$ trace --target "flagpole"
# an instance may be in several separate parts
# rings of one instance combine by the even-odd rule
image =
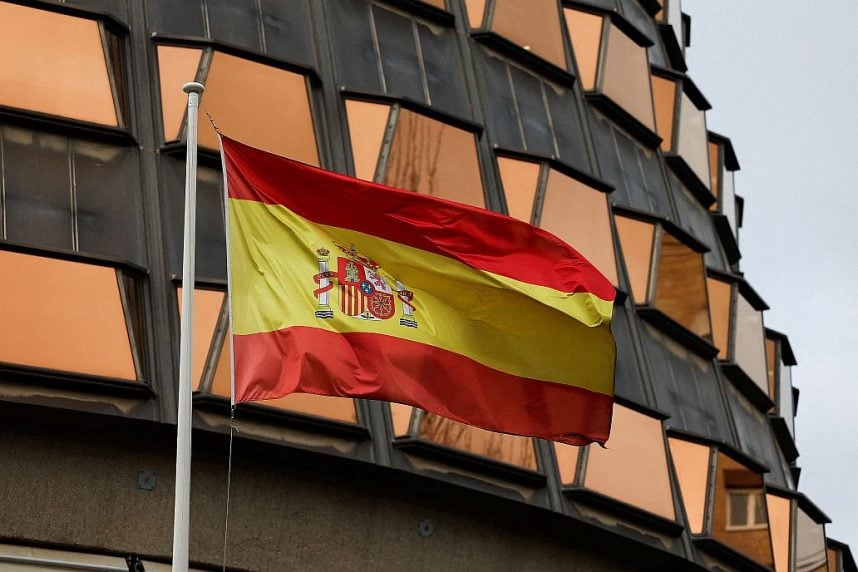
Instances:
[[[173,535],[172,572],[187,572],[188,565],[191,459],[191,395],[193,301],[195,277],[195,233],[197,154],[198,108],[204,86],[196,81],[183,85],[183,91],[188,94],[184,238],[182,288],[182,308],[180,330],[180,351],[177,432],[175,494]]]

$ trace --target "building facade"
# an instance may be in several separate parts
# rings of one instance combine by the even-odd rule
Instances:
[[[742,201],[733,184],[739,162],[728,137],[706,130],[707,101],[684,64],[691,23],[676,0],[0,0],[0,459],[0,569],[158,570],[169,563],[171,554],[187,99],[180,86],[193,79],[205,84],[200,125],[194,366],[194,432],[190,556],[198,569],[278,570],[422,569],[855,571],[849,546],[825,537],[826,515],[800,492],[793,422],[798,398],[789,373],[796,362],[787,336],[764,327],[765,302],[740,272]],[[580,448],[479,430],[403,405],[303,395],[239,407],[228,495],[229,357],[222,181],[216,134],[206,115],[226,134],[253,146],[354,176],[502,212],[547,229],[576,247],[610,279],[620,293],[612,325],[618,351],[613,432],[607,448]]]

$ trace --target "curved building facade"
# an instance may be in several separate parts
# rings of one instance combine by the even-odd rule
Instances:
[[[825,537],[826,515],[800,492],[793,422],[798,397],[789,373],[796,362],[787,336],[764,327],[765,302],[741,274],[742,201],[733,184],[739,162],[728,137],[706,130],[707,101],[684,65],[690,22],[677,0],[0,0],[0,459],[0,569],[160,570],[171,561],[186,122],[185,81],[202,81],[194,364],[194,431],[190,555],[194,568],[250,570],[465,569],[488,570],[716,570],[855,571],[849,546]],[[302,395],[237,408],[226,549],[229,359],[222,179],[216,134],[206,114],[229,136],[265,150],[354,176],[499,211],[540,226],[566,240],[595,264],[620,292],[612,325],[618,351],[613,432],[607,447],[580,448],[474,429],[404,405]]]

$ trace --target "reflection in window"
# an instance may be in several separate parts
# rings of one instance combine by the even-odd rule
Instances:
[[[606,448],[589,446],[584,476],[584,488],[597,492],[645,510],[670,520],[676,519],[668,470],[664,438],[661,421],[615,403],[613,415],[611,436]]]
[[[395,436],[401,437],[410,435],[418,439],[511,465],[534,471],[538,470],[533,438],[493,432],[447,419],[441,416],[400,404],[390,403]],[[411,427],[417,427],[414,434],[409,433]]]
[[[726,545],[749,558],[766,566],[773,566],[773,554],[764,499],[763,477],[720,451],[716,471],[711,536]]]
[[[758,489],[728,489],[727,494],[727,530],[748,530],[764,528],[768,525],[762,491]]]
[[[565,70],[566,64],[560,20],[557,3],[555,0],[494,0],[490,30],[526,50]]]
[[[797,572],[824,572],[827,564],[827,557],[824,530],[824,526],[815,521],[799,506],[796,511],[795,530],[795,562],[794,567]]]
[[[621,216],[615,216],[618,237],[622,248],[623,257],[633,298],[637,304],[646,304],[648,300],[648,289],[653,253],[653,238],[655,234],[655,224]]]
[[[603,17],[567,8],[564,12],[577,63],[585,89],[606,96],[651,132],[656,131],[651,80],[646,47],[639,45],[609,20],[603,27]]]
[[[221,291],[194,288],[194,312],[193,369],[194,391],[203,391],[220,397],[231,398],[231,353],[229,341],[230,335],[226,320],[225,293]],[[331,397],[300,393],[295,393],[279,399],[255,401],[254,405],[261,405],[293,412],[312,415],[349,423],[358,423],[354,400],[350,398]],[[178,287],[177,292],[179,312],[181,312],[182,289]]]
[[[220,129],[237,139],[258,148],[314,165],[319,165],[319,160],[306,80],[303,75],[210,49],[184,48],[158,46],[164,138],[168,141],[179,137],[187,97],[173,81],[181,75],[186,78],[195,76],[186,74],[195,71],[200,64],[194,65],[194,58],[199,55],[206,64],[197,77],[207,86],[201,101]],[[219,147],[215,130],[208,121],[201,120],[199,124],[199,146],[217,151]],[[202,57],[205,53],[212,53],[210,58]]]
[[[703,255],[694,251],[666,231],[662,236],[659,254],[653,305],[682,326],[702,338],[711,340],[711,327],[709,318]]]
[[[391,105],[354,100],[345,100],[349,129],[352,139],[352,152],[355,176],[364,180],[373,181],[374,179],[385,133],[388,125]]]
[[[139,380],[139,367],[135,366],[134,327],[130,320],[129,295],[113,268],[0,250],[0,313],[3,325],[0,329],[0,362],[134,381]]]
[[[124,69],[114,69],[121,60],[118,41],[97,21],[4,2],[0,2],[0,87],[0,105],[12,107],[115,127],[124,125],[118,93],[124,83]]]
[[[707,277],[707,284],[713,343],[719,349],[718,358],[725,361],[728,357],[729,351],[729,337],[731,321],[731,303],[732,287],[730,283],[711,277]]]
[[[498,156],[497,161],[509,216],[531,223],[533,222],[534,203],[536,199],[541,167],[540,163],[525,161]]]
[[[360,102],[347,102],[347,108],[352,148],[356,174],[365,178],[379,169],[378,165],[372,166],[372,156],[379,157],[376,152],[387,124],[381,122],[390,120],[393,136],[388,148],[386,161],[376,180],[388,185],[481,207],[485,207],[485,202],[474,134],[396,105],[393,113],[388,113],[385,105]]]
[[[485,14],[485,7],[488,0],[465,0],[465,3],[469,26],[472,28],[481,28],[483,23]]]
[[[509,214],[526,222],[532,222],[561,238],[582,254],[602,272],[613,284],[617,284],[616,266],[610,222],[607,195],[546,165],[541,167],[548,170],[547,180],[540,179],[540,164],[506,157],[498,157],[498,164]]]
[[[662,138],[661,149],[665,153],[670,152],[674,145],[673,138],[674,123],[678,84],[675,80],[663,77],[653,74],[651,77],[655,113],[656,127],[657,134]]]
[[[710,447],[676,438],[670,436],[669,441],[670,451],[690,529],[693,534],[702,534],[705,520],[709,468],[711,451]]]
[[[737,296],[734,339],[734,353],[733,360],[764,394],[768,395],[768,382],[766,372],[766,365],[763,320],[762,312],[755,309],[741,293]]]
[[[681,157],[704,188],[710,190],[711,180],[709,169],[708,141],[705,114],[704,110],[699,108],[686,93],[682,92],[680,98],[680,110],[677,128],[678,132],[678,137],[676,153]]]
[[[222,313],[225,293],[221,291],[195,288],[193,294],[194,298],[193,305],[192,368],[192,375],[193,387],[195,391],[202,389],[209,351],[212,346],[218,323]],[[177,293],[178,311],[181,319],[183,299],[183,288],[179,287]]]
[[[767,514],[773,551],[774,572],[789,572],[790,544],[791,500],[778,495],[766,494]]]

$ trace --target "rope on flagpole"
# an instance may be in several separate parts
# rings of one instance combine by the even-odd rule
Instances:
[[[229,517],[230,507],[231,477],[232,472],[233,442],[234,434],[240,432],[235,423],[235,405],[230,405],[230,419],[229,424],[230,430],[229,435],[228,458],[226,493],[226,504],[224,530],[222,571],[226,571]]]
[[[217,135],[221,158],[223,174],[223,185],[224,225],[226,241],[227,275],[227,284],[226,301],[228,312],[228,330],[229,334],[227,342],[229,344],[230,360],[230,408],[229,431],[228,460],[226,489],[222,571],[226,572],[227,566],[228,537],[231,489],[233,451],[234,434],[240,432],[235,423],[236,404],[235,399],[235,375],[234,354],[232,313],[231,280],[231,256],[229,246],[229,230],[228,186],[225,160],[220,130],[208,110],[203,105],[203,110]]]

